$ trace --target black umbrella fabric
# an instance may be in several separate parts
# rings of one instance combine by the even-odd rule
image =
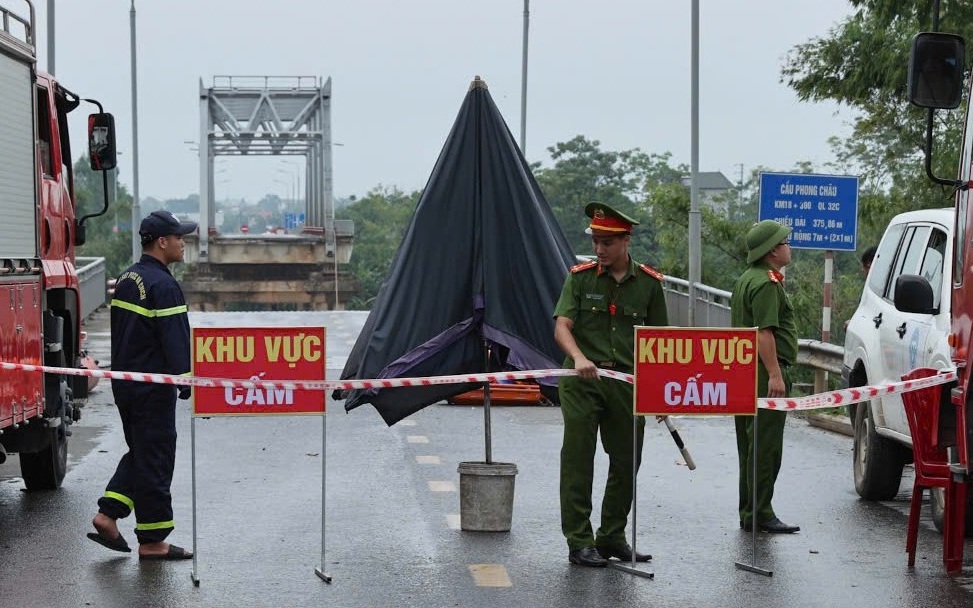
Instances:
[[[553,309],[566,275],[575,258],[551,210],[485,84],[478,76],[473,82],[428,181],[384,283],[342,373],[340,379],[397,378],[485,372],[484,340],[491,344],[490,370],[559,368],[563,356],[553,339]],[[476,383],[362,390],[335,393],[335,398],[345,398],[346,411],[370,402],[390,426],[428,405],[477,387]]]

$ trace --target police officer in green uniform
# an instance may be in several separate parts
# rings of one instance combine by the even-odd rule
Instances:
[[[668,315],[661,282],[664,276],[647,266],[633,261],[628,252],[632,227],[639,222],[603,204],[591,203],[584,209],[591,221],[586,232],[590,234],[597,260],[573,267],[566,279],[555,312],[555,341],[567,355],[563,367],[577,370],[578,375],[560,379],[559,393],[564,424],[560,477],[560,499],[562,530],[567,540],[570,562],[586,566],[605,566],[610,558],[631,562],[633,550],[626,540],[625,529],[632,502],[632,477],[639,463],[633,464],[633,385],[621,381],[599,378],[597,367],[628,373],[633,372],[634,326],[668,326]],[[601,526],[595,536],[590,522],[594,459],[599,431],[603,447],[609,457],[608,477],[601,510]],[[638,420],[638,453],[641,458],[644,418]],[[636,561],[649,561],[650,555],[636,554]]]
[[[791,261],[791,251],[788,239],[791,229],[771,220],[764,220],[754,225],[746,235],[749,268],[736,280],[731,299],[731,322],[733,327],[758,327],[758,353],[757,396],[779,398],[787,396],[791,387],[790,368],[796,361],[798,341],[793,308],[784,288],[784,277],[779,271]],[[777,517],[771,505],[775,483],[781,466],[786,413],[782,411],[759,409],[755,426],[753,416],[735,416],[739,468],[739,514],[741,527],[751,531],[754,520],[761,531],[775,533],[791,533],[799,531],[799,526],[786,524]],[[756,425],[757,450],[756,480],[754,478],[754,429]],[[754,506],[754,482],[756,486],[756,502]]]

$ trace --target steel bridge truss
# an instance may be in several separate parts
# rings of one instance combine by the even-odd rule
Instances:
[[[219,156],[255,156],[304,157],[305,231],[324,235],[330,247],[335,244],[331,119],[331,78],[325,81],[313,76],[215,76],[211,87],[206,87],[200,79],[200,233],[199,252],[201,261],[207,259],[210,235],[215,234],[214,160]]]

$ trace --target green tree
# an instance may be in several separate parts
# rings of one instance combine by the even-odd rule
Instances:
[[[112,171],[107,173],[110,205],[106,214],[85,221],[86,243],[77,249],[77,255],[93,257],[104,257],[106,261],[106,271],[109,276],[116,276],[131,263],[132,213],[132,198],[125,187],[117,181],[117,171]],[[86,157],[82,157],[74,164],[76,209],[78,218],[91,214],[99,213],[104,205],[103,190],[103,174],[92,170]]]
[[[377,187],[368,194],[336,212],[337,219],[349,219],[355,221],[355,245],[350,263],[350,270],[359,283],[360,291],[348,304],[349,309],[365,310],[369,309],[385,279],[418,202],[421,192],[404,193],[396,188]]]
[[[591,252],[590,239],[583,231],[585,226],[582,211],[586,204],[595,201],[607,204],[642,221],[646,218],[647,207],[652,189],[667,186],[681,189],[680,178],[688,170],[682,165],[674,167],[670,165],[671,154],[647,154],[636,148],[619,152],[602,150],[598,141],[579,135],[567,142],[562,142],[548,148],[553,164],[549,167],[533,166],[535,176],[568,240],[576,253],[587,254]],[[632,245],[633,256],[654,265],[659,265],[661,259],[655,254],[655,229],[650,225],[640,230],[639,237]]]
[[[831,143],[837,159],[833,167],[840,172],[862,176],[859,218],[866,231],[860,234],[863,242],[876,242],[892,216],[905,210],[952,205],[952,192],[934,184],[925,177],[923,153],[927,112],[911,105],[907,98],[907,79],[909,51],[914,34],[931,29],[932,3],[928,0],[849,0],[856,11],[825,35],[797,46],[788,54],[781,72],[781,80],[796,91],[800,99],[815,101],[831,100],[851,109],[855,114],[852,136],[846,139],[832,138]],[[963,125],[961,113],[939,111],[934,122],[934,173],[949,178],[955,174]],[[944,2],[939,29],[959,33],[969,39],[973,32],[973,4],[965,2]]]
[[[926,177],[924,163],[926,112],[911,105],[906,95],[910,43],[917,32],[932,30],[932,2],[928,0],[849,0],[855,12],[825,34],[795,47],[788,55],[781,71],[781,81],[795,90],[801,100],[837,102],[855,113],[851,137],[830,139],[837,160],[828,167],[834,172],[861,176],[859,200],[859,243],[864,247],[877,244],[891,217],[907,210],[953,205],[953,191],[935,184]],[[840,253],[836,257],[832,341],[843,342],[843,324],[857,306],[863,281],[856,256]],[[961,112],[938,111],[934,120],[933,172],[940,177],[954,177],[964,125]],[[968,39],[973,35],[973,2],[942,2],[940,30],[958,33]],[[791,270],[802,275],[815,273],[817,269],[806,266],[815,257],[798,251]]]

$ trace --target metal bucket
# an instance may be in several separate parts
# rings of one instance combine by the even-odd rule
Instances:
[[[460,479],[460,528],[465,531],[508,532],[511,527],[515,480],[517,465],[509,463],[460,462],[458,468]]]

